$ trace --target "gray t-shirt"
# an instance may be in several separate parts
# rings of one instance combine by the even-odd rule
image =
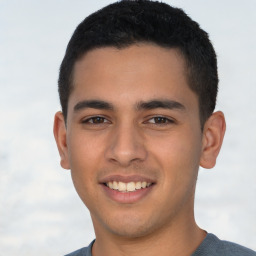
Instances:
[[[206,237],[197,249],[191,256],[256,256],[256,252],[237,244],[231,242],[225,241],[223,241],[219,239],[214,235],[210,233],[208,233]],[[67,255],[65,256],[92,256],[91,251],[94,241],[87,247],[85,247]]]

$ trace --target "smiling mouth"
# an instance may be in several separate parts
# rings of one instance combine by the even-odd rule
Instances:
[[[115,190],[121,192],[132,192],[144,189],[153,185],[153,183],[150,183],[145,181],[129,182],[127,183],[119,181],[109,181],[111,182],[104,183],[104,185],[113,190]]]

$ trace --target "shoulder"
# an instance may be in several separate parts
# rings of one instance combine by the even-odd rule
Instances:
[[[256,256],[256,252],[250,249],[245,247],[231,242],[225,241],[221,241],[220,252],[224,255],[241,256]]]
[[[92,246],[94,242],[93,240],[88,247],[84,247],[80,249],[66,255],[64,256],[92,256],[91,252]]]
[[[88,252],[88,247],[83,247],[85,248],[82,248],[66,255],[64,256],[89,256],[87,252]]]
[[[201,244],[196,251],[192,256],[200,256],[204,255],[215,256],[256,256],[256,252],[243,246],[230,242],[222,240],[221,240],[214,235],[209,233]]]

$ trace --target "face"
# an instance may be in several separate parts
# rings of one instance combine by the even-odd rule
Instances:
[[[167,228],[172,225],[185,223],[193,217],[194,192],[199,164],[202,157],[203,135],[200,128],[198,98],[189,88],[186,78],[184,60],[176,49],[165,49],[157,46],[140,44],[120,50],[108,47],[91,51],[75,64],[74,71],[74,89],[70,96],[68,105],[67,126],[65,127],[63,117],[59,118],[61,124],[57,125],[59,130],[62,164],[63,168],[70,168],[74,185],[81,199],[90,211],[94,225],[96,233],[105,233],[128,237],[139,237]]]

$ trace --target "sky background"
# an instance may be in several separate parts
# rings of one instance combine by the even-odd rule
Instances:
[[[89,213],[78,197],[72,184],[69,171],[60,169],[59,158],[52,132],[53,114],[60,109],[57,91],[58,70],[68,42],[75,28],[86,16],[112,1],[52,0],[37,1],[27,0],[0,0],[0,153],[0,255],[21,256],[40,255],[62,255],[89,244],[94,235]],[[218,55],[220,86],[217,110],[224,111],[227,122],[227,131],[222,150],[215,168],[211,170],[200,170],[196,196],[196,218],[199,225],[209,232],[215,233],[219,238],[236,242],[256,250],[256,168],[255,164],[256,156],[256,71],[256,0],[241,1],[233,0],[214,1],[196,0],[174,0],[163,2],[182,8],[208,32]]]

